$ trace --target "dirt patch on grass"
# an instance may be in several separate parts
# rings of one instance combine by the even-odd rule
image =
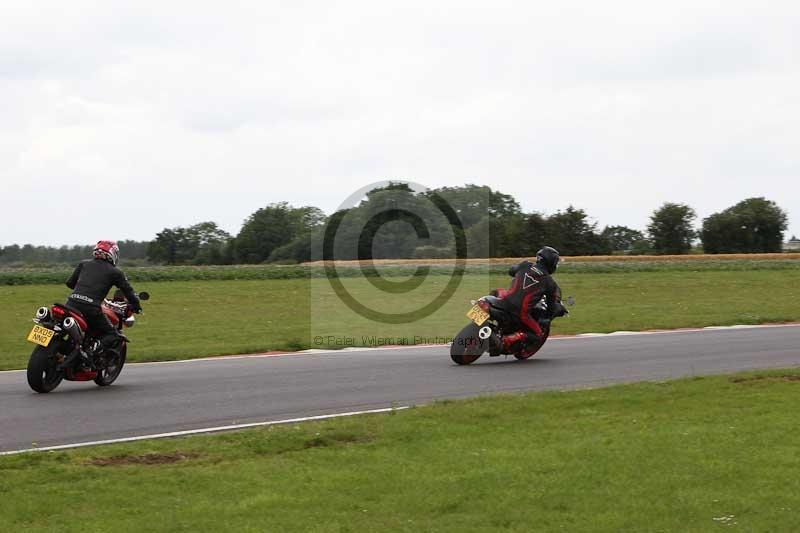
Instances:
[[[108,467],[113,466],[146,465],[168,465],[199,457],[199,454],[195,453],[172,452],[170,453],[155,453],[139,455],[125,455],[96,458],[90,460],[87,464],[94,466]]]
[[[783,375],[781,376],[761,376],[742,378],[731,378],[732,382],[741,384],[763,382],[800,382],[800,375]]]
[[[304,449],[319,448],[341,445],[365,443],[371,442],[375,439],[372,436],[364,434],[342,433],[337,434],[319,435],[314,437],[306,441],[304,444]]]

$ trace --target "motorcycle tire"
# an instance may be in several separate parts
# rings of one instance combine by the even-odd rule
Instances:
[[[32,390],[38,393],[48,393],[55,389],[61,382],[64,376],[63,372],[58,369],[58,364],[51,349],[41,346],[37,346],[33,351],[29,359],[27,367],[27,381]]]
[[[542,339],[534,346],[530,349],[518,354],[514,354],[514,357],[519,360],[524,360],[528,359],[534,355],[542,348],[549,336],[550,331],[550,327],[548,326],[543,328],[542,334]]]
[[[451,359],[458,365],[467,365],[472,363],[480,357],[488,348],[488,340],[481,340],[478,336],[479,327],[475,323],[470,323],[462,329],[454,339],[451,345],[450,352]]]
[[[127,349],[127,343],[123,343],[120,348],[120,354],[116,365],[107,367],[99,370],[94,380],[97,385],[103,387],[111,385],[119,376],[126,361]]]

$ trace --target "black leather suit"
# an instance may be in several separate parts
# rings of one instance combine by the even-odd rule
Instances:
[[[101,308],[102,303],[113,285],[118,287],[125,295],[133,309],[137,311],[141,309],[139,300],[123,272],[109,262],[101,259],[91,259],[80,262],[65,284],[73,291],[68,298],[66,305],[78,311],[86,320],[89,327],[96,335],[105,349],[115,349],[119,344],[119,336],[117,331],[104,314]]]

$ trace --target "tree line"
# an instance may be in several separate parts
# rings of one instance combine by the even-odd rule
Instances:
[[[583,209],[570,206],[553,214],[525,213],[513,197],[485,186],[470,185],[415,192],[404,183],[392,183],[370,191],[358,205],[327,216],[315,206],[294,207],[284,202],[269,204],[253,213],[245,220],[238,234],[231,235],[209,221],[187,227],[165,228],[150,242],[122,241],[122,258],[161,264],[189,264],[292,263],[322,259],[324,248],[337,259],[450,258],[465,252],[468,257],[530,257],[543,245],[555,246],[563,255],[654,254],[688,254],[699,239],[705,253],[765,253],[781,251],[788,218],[787,213],[776,204],[764,198],[750,198],[704,219],[699,230],[695,229],[696,213],[690,206],[678,203],[666,203],[654,211],[645,230],[619,226],[599,227]],[[0,248],[0,263],[73,263],[90,255],[92,246],[54,247],[14,246]]]
[[[30,244],[20,245],[15,244],[7,246],[0,247],[0,264],[44,265],[49,264],[74,264],[91,256],[94,245],[79,245],[54,247],[46,246],[35,246]],[[128,264],[134,264],[138,262],[146,262],[150,241],[123,240],[118,243],[123,253],[121,260]]]
[[[402,183],[392,183],[370,191],[357,206],[327,216],[319,209],[310,206],[294,207],[284,202],[267,205],[249,216],[236,236],[228,235],[210,221],[187,228],[165,229],[157,235],[150,247],[148,256],[153,262],[207,264],[215,262],[225,263],[300,262],[322,259],[326,236],[332,241],[331,256],[338,259],[449,258],[458,255],[458,242],[464,243],[467,257],[530,257],[543,245],[555,246],[563,255],[654,254],[689,254],[698,239],[706,253],[765,253],[782,251],[783,233],[787,227],[788,215],[777,204],[764,198],[750,198],[703,220],[699,231],[694,228],[697,217],[690,205],[666,203],[651,213],[650,222],[644,231],[622,226],[599,227],[585,210],[570,206],[553,214],[525,213],[513,197],[485,186],[446,187],[418,193]],[[457,221],[450,220],[443,214],[449,210],[457,215]]]

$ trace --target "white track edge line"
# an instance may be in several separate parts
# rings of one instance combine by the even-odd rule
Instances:
[[[178,364],[183,364],[216,361],[298,356],[303,355],[317,355],[403,349],[422,349],[449,346],[445,344],[418,344],[416,345],[391,345],[372,347],[348,347],[340,349],[312,349],[289,352],[274,352],[254,354],[222,355],[188,359],[129,363],[128,366]],[[714,331],[751,329],[764,329],[800,327],[800,323],[789,323],[787,324],[766,324],[719,326],[712,326],[667,330],[621,331],[606,333],[584,333],[550,337],[547,342],[570,340],[626,336],[656,335],[690,333]],[[0,371],[0,374],[25,372],[25,369]]]
[[[25,453],[66,450],[85,447],[132,442],[146,440],[178,437],[260,427],[322,420],[355,416],[359,415],[388,413],[407,409],[411,406],[399,406],[395,407],[330,414],[270,421],[229,425],[163,433],[77,443],[6,451],[0,452],[0,456],[16,455]]]

